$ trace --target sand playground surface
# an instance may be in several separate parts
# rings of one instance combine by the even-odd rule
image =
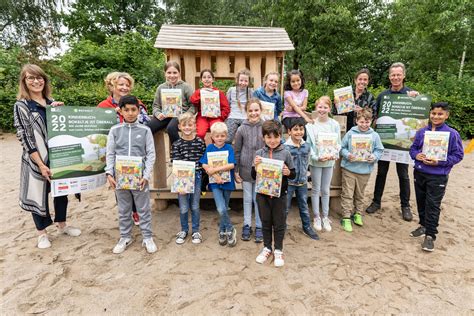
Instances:
[[[21,147],[14,134],[1,134],[0,139],[1,183],[0,256],[1,294],[0,313],[4,315],[31,314],[64,315],[130,314],[225,315],[312,315],[317,314],[336,315],[353,313],[360,314],[442,314],[447,315],[474,314],[474,188],[474,154],[469,154],[451,173],[442,208],[438,238],[433,253],[422,252],[420,245],[423,239],[409,237],[409,233],[418,226],[413,188],[411,203],[416,218],[410,223],[402,221],[399,208],[398,180],[392,163],[383,200],[382,211],[373,215],[364,215],[364,227],[355,227],[352,233],[343,232],[339,224],[340,215],[332,212],[333,232],[321,232],[321,241],[314,241],[303,235],[297,207],[293,206],[288,219],[289,227],[284,241],[285,267],[275,268],[271,262],[261,266],[254,261],[262,245],[239,240],[235,248],[219,246],[217,240],[218,213],[213,209],[201,211],[202,244],[192,244],[189,239],[182,245],[175,244],[175,235],[180,228],[178,204],[171,203],[167,210],[153,213],[153,229],[159,252],[149,255],[141,245],[141,236],[138,227],[133,228],[134,243],[121,255],[113,255],[112,250],[119,237],[117,213],[113,192],[104,187],[96,191],[83,193],[81,203],[71,196],[68,211],[68,223],[82,228],[82,235],[76,238],[60,235],[54,226],[48,229],[53,248],[43,250],[36,248],[36,233],[31,215],[18,207]],[[241,202],[232,203],[231,218],[240,235],[243,219]],[[374,171],[367,189],[366,204],[371,200],[375,176]]]

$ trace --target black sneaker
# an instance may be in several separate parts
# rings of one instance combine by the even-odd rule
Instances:
[[[263,233],[262,228],[256,227],[255,232],[255,243],[262,243],[263,241]]]
[[[425,235],[425,231],[426,231],[425,227],[421,226],[420,226],[409,234],[411,235],[409,236],[414,237],[418,237],[423,236]]]
[[[425,238],[422,244],[422,250],[429,252],[435,251],[434,250],[434,242],[433,237],[429,236],[425,236]]]
[[[228,241],[227,238],[227,234],[224,232],[219,232],[219,245],[224,246],[226,245]]]
[[[243,241],[249,241],[251,238],[252,230],[250,226],[248,225],[244,225],[242,229],[242,233],[241,238]]]
[[[314,240],[318,240],[320,239],[317,233],[309,226],[308,228],[303,228],[303,231],[305,235]]]
[[[402,212],[402,216],[403,220],[408,221],[412,221],[413,217],[410,207],[409,206],[407,207],[403,207],[401,208]]]
[[[381,206],[381,205],[374,202],[372,202],[369,206],[368,208],[367,206],[366,212],[370,214],[374,213],[380,210]]]

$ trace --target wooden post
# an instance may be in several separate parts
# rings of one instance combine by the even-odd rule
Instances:
[[[230,73],[229,58],[229,54],[228,52],[224,52],[218,51],[216,55],[216,77],[227,77],[231,76]]]
[[[160,131],[154,134],[155,153],[156,157],[154,165],[153,176],[153,188],[167,188],[167,152],[169,152],[166,147],[168,142],[167,140],[168,136],[164,131]],[[167,200],[154,200],[154,209],[159,211],[167,208]]]
[[[276,52],[267,52],[266,55],[266,64],[265,68],[267,73],[271,72],[273,71],[278,72],[278,68],[276,58]]]
[[[194,85],[196,74],[196,66],[195,55],[193,51],[185,51],[184,56],[185,76],[185,80],[188,84],[193,85]]]
[[[180,56],[178,51],[173,49],[170,49],[169,52],[169,61],[174,61],[178,63],[179,66],[180,64]]]
[[[209,52],[210,51],[201,51],[200,62],[201,60],[201,71],[204,69],[210,69],[211,67],[211,56]]]
[[[261,64],[262,60],[262,56],[260,53],[256,52],[252,52],[250,55],[250,71],[254,79],[254,88],[256,88],[260,87],[262,83]]]
[[[242,52],[236,52],[235,55],[235,64],[234,69],[235,74],[236,74],[241,70],[245,68],[246,68],[245,59],[245,54]]]

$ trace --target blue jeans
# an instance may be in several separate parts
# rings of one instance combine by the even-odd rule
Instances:
[[[242,181],[243,194],[243,198],[244,218],[244,226],[247,225],[250,227],[252,226],[252,205],[255,209],[255,224],[256,228],[261,228],[262,225],[259,214],[258,207],[256,200],[255,182],[250,182]]]
[[[188,232],[189,228],[188,221],[188,217],[189,209],[191,209],[192,225],[192,232],[199,232],[200,220],[200,201],[201,191],[202,171],[197,171],[195,175],[195,182],[194,193],[190,194],[178,194],[178,198],[180,211],[180,216],[181,230],[187,232]]]
[[[307,197],[307,184],[302,186],[298,186],[288,185],[287,204],[286,214],[288,215],[289,210],[291,207],[291,201],[294,193],[296,194],[297,202],[302,223],[303,228],[305,229],[310,227],[310,217],[308,208]]]
[[[212,190],[217,210],[220,216],[220,225],[219,232],[228,232],[232,231],[233,227],[231,223],[230,218],[227,211],[229,203],[230,197],[232,191],[228,190],[218,189],[220,188],[214,188]]]

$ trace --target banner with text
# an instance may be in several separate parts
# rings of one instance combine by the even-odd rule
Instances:
[[[376,130],[380,137],[385,148],[381,160],[410,164],[414,164],[409,155],[409,149],[412,144],[417,130],[427,125],[428,121],[431,101],[431,97],[426,95],[419,95],[416,97],[410,97],[405,94],[391,94],[382,96],[381,103],[379,107],[378,116],[376,123]]]
[[[53,174],[51,182],[51,193],[53,197],[77,193],[94,189],[105,184],[106,180],[104,171],[106,164],[106,154],[107,136],[111,127],[116,124],[116,114],[113,109],[89,107],[65,106],[47,108],[47,120],[50,169]]]

